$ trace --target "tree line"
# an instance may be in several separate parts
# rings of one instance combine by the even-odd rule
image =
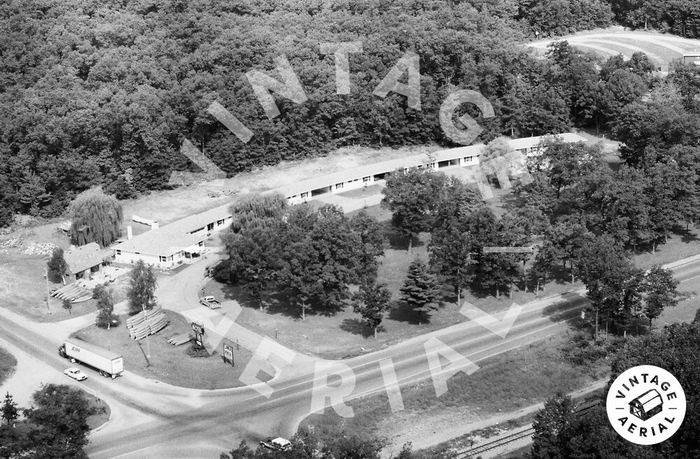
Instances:
[[[166,188],[172,170],[197,170],[178,150],[187,138],[228,174],[278,162],[323,154],[337,147],[438,143],[450,145],[438,125],[439,105],[454,88],[476,89],[493,103],[496,116],[483,122],[483,140],[502,134],[524,136],[563,131],[573,125],[589,122],[573,116],[571,92],[580,93],[586,73],[562,74],[558,60],[537,60],[520,45],[534,29],[555,33],[608,24],[609,14],[600,0],[509,2],[415,0],[325,3],[209,0],[190,2],[146,0],[107,5],[97,1],[44,2],[35,0],[0,5],[0,27],[8,32],[0,47],[0,225],[7,225],[15,212],[47,217],[61,214],[76,194],[98,184],[121,200],[148,190]],[[309,100],[300,105],[278,97],[281,116],[267,119],[244,74],[252,68],[276,76],[274,58],[286,55]],[[422,110],[414,110],[396,93],[382,100],[371,93],[406,50],[420,55]],[[334,56],[320,54],[319,42],[362,41],[363,52],[350,54],[351,95],[336,95]],[[245,145],[205,110],[215,100],[230,110],[255,134]],[[592,60],[587,71],[598,82]]]
[[[215,277],[226,282],[239,283],[262,310],[272,299],[273,292],[286,292],[303,320],[309,308],[319,313],[331,314],[342,308],[351,295],[348,285],[365,283],[375,278],[378,264],[377,257],[383,253],[383,237],[377,222],[363,212],[349,219],[338,207],[328,205],[314,206],[307,204],[288,206],[284,196],[277,194],[249,196],[233,205],[231,210],[233,217],[231,228],[222,237],[230,258],[216,266]]]
[[[614,431],[607,418],[604,401],[581,417],[576,414],[576,403],[568,396],[559,393],[547,400],[543,409],[536,416],[533,424],[534,432],[531,458],[565,457],[569,458],[602,457],[666,458],[681,457],[697,457],[700,453],[700,417],[696,414],[700,408],[700,371],[697,364],[697,356],[700,351],[700,323],[697,319],[691,324],[674,324],[657,333],[627,340],[615,355],[611,363],[611,382],[625,370],[638,365],[654,365],[665,369],[676,376],[685,393],[687,402],[687,414],[679,430],[666,441],[653,446],[640,446],[625,440]]]
[[[88,458],[83,449],[87,445],[90,428],[87,422],[88,416],[99,413],[99,408],[91,406],[83,391],[64,385],[47,384],[33,394],[32,407],[21,409],[14,400],[11,394],[7,393],[0,407],[0,416],[2,420],[0,427],[0,458]]]

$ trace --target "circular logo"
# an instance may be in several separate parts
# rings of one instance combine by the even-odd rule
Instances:
[[[684,391],[677,379],[665,369],[650,365],[642,365],[628,369],[617,377],[611,386],[607,396],[606,407],[608,418],[615,431],[628,441],[641,445],[652,445],[668,440],[680,427],[686,414],[686,399]]]

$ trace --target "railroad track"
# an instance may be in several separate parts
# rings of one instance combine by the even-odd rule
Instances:
[[[479,445],[463,451],[459,452],[452,457],[458,459],[477,457],[481,454],[508,444],[521,439],[531,437],[534,433],[534,428],[531,426],[519,431]],[[583,404],[577,408],[574,412],[578,417],[582,416],[597,406],[601,401],[595,401]]]

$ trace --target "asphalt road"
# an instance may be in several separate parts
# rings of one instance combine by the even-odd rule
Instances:
[[[294,432],[299,421],[311,413],[313,396],[333,391],[341,378],[325,375],[322,368],[339,363],[298,357],[288,378],[284,376],[285,370],[270,384],[274,391],[268,399],[250,387],[213,391],[207,391],[179,388],[129,374],[116,380],[93,377],[83,383],[87,389],[111,404],[120,404],[118,412],[140,422],[111,422],[91,436],[91,441],[86,450],[92,458],[135,457],[217,457],[220,452],[237,445],[241,439],[256,440],[272,434],[288,435]],[[568,326],[566,321],[577,317],[586,300],[582,293],[566,295],[561,299],[545,299],[526,305],[504,339],[474,322],[469,321],[415,338],[380,351],[340,362],[354,378],[354,383],[341,386],[347,391],[342,400],[347,401],[388,390],[381,363],[393,369],[399,386],[446,375],[430,371],[426,342],[439,342],[444,349],[449,348],[473,365],[492,356],[517,348],[560,332]],[[4,317],[0,324],[0,334],[14,345],[60,372],[67,366],[66,360],[57,355],[58,340],[44,334],[28,321]],[[685,284],[697,282],[700,277],[700,260],[689,264],[673,268],[676,278]],[[182,272],[174,276],[168,289],[192,287],[188,282],[176,282]],[[192,294],[170,290],[171,296]],[[333,409],[326,399],[326,409]],[[444,361],[440,364],[445,368],[449,362]]]

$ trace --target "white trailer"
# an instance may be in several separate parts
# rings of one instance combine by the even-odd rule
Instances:
[[[100,347],[81,341],[71,339],[64,342],[59,348],[59,354],[65,358],[69,358],[73,362],[79,362],[94,368],[99,371],[101,375],[115,378],[123,373],[123,357],[118,354]]]

